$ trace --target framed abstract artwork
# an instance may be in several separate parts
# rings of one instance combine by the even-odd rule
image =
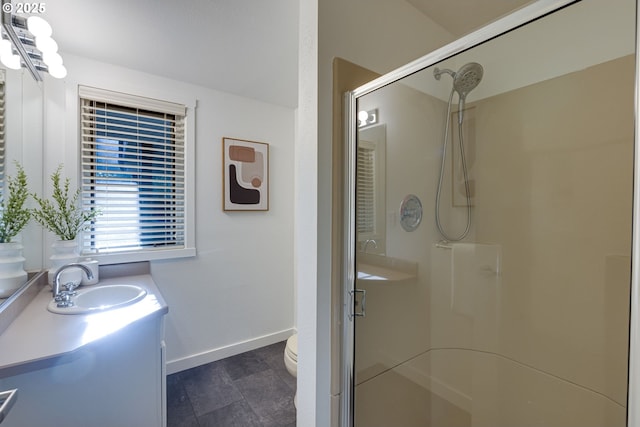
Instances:
[[[223,211],[268,211],[269,207],[269,145],[265,143],[223,137]]]

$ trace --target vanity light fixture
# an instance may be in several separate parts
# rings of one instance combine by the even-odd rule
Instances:
[[[58,45],[52,37],[52,28],[42,17],[34,15],[27,18],[13,14],[14,8],[10,0],[0,0],[2,17],[0,21],[2,36],[0,40],[0,62],[8,68],[14,69],[27,68],[36,81],[43,81],[40,72],[47,72],[55,78],[64,78],[67,73],[62,58],[58,52]]]
[[[371,109],[373,110],[366,111],[362,110],[358,112],[358,126],[359,128],[372,125],[378,123],[378,109]]]

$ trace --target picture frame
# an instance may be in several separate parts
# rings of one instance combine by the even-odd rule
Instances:
[[[455,207],[467,207],[467,202],[464,178],[464,173],[460,153],[458,121],[458,112],[451,112],[450,130],[451,138],[452,184],[451,188],[452,194],[452,205]],[[475,206],[475,176],[476,150],[476,116],[475,107],[472,107],[463,109],[463,122],[462,126],[463,138],[463,144],[465,152],[465,161],[467,168],[471,206]]]
[[[227,137],[223,137],[222,145],[223,153],[223,211],[269,211],[269,144],[262,142],[251,141]]]

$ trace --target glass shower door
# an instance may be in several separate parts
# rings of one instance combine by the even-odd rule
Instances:
[[[355,149],[355,288],[366,292],[366,316],[354,316],[353,422],[356,427],[622,426],[626,423],[634,134],[635,41],[635,2],[584,0],[447,59],[357,97],[357,110],[377,117],[360,121]],[[356,310],[362,309],[362,297],[357,295]]]

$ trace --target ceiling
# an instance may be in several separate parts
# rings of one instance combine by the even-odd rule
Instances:
[[[51,24],[63,54],[72,54],[134,69],[291,108],[297,107],[298,32],[299,0],[192,0],[186,1],[164,0],[57,0],[48,3],[45,17]],[[524,0],[406,0],[455,35],[462,35],[528,2]]]
[[[409,3],[443,27],[446,30],[457,37],[467,34],[478,28],[527,4],[535,2],[531,0],[405,0]]]
[[[53,36],[58,43],[62,54],[72,54],[134,69],[287,107],[295,107],[297,103],[298,0],[191,0],[187,1],[165,0],[56,0],[47,4],[45,17],[53,27]]]

